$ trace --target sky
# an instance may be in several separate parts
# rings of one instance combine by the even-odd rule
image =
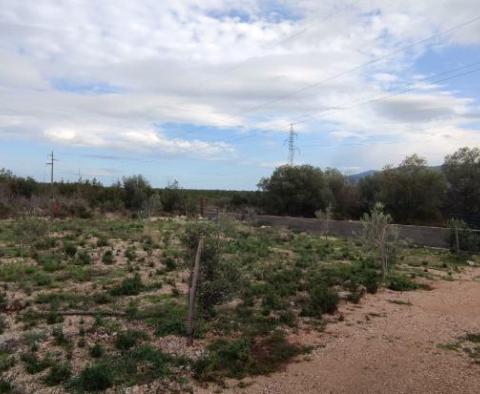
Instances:
[[[183,0],[168,1],[148,0],[123,1],[107,0],[0,0],[0,166],[44,182],[49,179],[47,155],[54,150],[56,179],[96,178],[107,185],[127,175],[142,174],[155,186],[162,187],[175,180],[184,188],[254,190],[258,181],[288,160],[288,146],[285,142],[291,126],[296,134],[294,163],[336,168],[348,175],[399,163],[408,155],[417,153],[435,166],[461,146],[480,146],[480,2],[476,0]]]

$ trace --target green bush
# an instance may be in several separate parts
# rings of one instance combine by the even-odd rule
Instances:
[[[23,353],[20,357],[22,362],[24,363],[25,369],[27,373],[32,374],[36,374],[46,369],[52,365],[52,360],[47,357],[40,359],[36,354],[32,353]]]
[[[109,245],[108,241],[107,239],[103,237],[100,237],[98,238],[96,243],[97,247],[105,247]]]
[[[7,324],[4,316],[2,315],[0,315],[0,335],[4,333],[5,329],[7,328]]]
[[[136,258],[136,251],[134,247],[129,247],[125,250],[124,254],[125,258],[129,261],[134,261]]]
[[[93,298],[94,302],[97,304],[106,304],[112,301],[112,297],[107,293],[103,292],[97,292],[99,293],[94,293]]]
[[[134,330],[128,330],[121,333],[117,336],[115,343],[116,348],[123,351],[127,350],[137,345],[139,340],[143,340],[148,338],[147,334],[143,332]]]
[[[175,270],[177,265],[175,259],[170,256],[167,256],[164,261],[165,267],[167,271],[171,271]]]
[[[375,294],[377,292],[378,288],[378,277],[377,273],[373,270],[366,270],[363,275],[361,281],[361,282],[365,287],[367,292],[371,294]]]
[[[14,386],[9,382],[3,378],[0,378],[0,394],[8,394],[13,392],[14,390]]]
[[[89,392],[96,392],[103,391],[109,388],[113,385],[113,376],[111,368],[107,365],[101,364],[96,364],[98,365],[93,365],[86,368],[81,372],[78,380],[78,384],[82,390]]]
[[[49,386],[53,386],[58,385],[65,382],[70,378],[71,374],[71,370],[69,366],[65,364],[55,364],[50,370],[48,374],[44,379],[45,383]]]
[[[14,366],[16,361],[15,356],[13,355],[7,354],[9,353],[0,352],[0,372],[3,372],[8,370]]]
[[[77,247],[71,242],[65,242],[64,245],[64,251],[67,256],[73,258],[77,252]]]
[[[51,311],[47,314],[46,318],[46,322],[50,325],[59,323],[63,322],[64,319],[63,316],[54,311]]]
[[[333,289],[331,289],[323,283],[319,282],[308,289],[308,298],[302,310],[302,314],[306,316],[319,317],[325,313],[330,314],[334,313],[337,309],[337,305],[339,300],[338,295]]]
[[[34,276],[33,278],[34,282],[37,286],[47,286],[51,284],[52,282],[52,280],[50,276],[42,272],[37,272]]]
[[[111,289],[111,294],[115,296],[121,296],[138,295],[145,287],[141,280],[141,276],[137,273],[132,277],[124,279],[118,287]]]
[[[76,263],[80,265],[87,265],[91,264],[92,259],[89,253],[85,250],[82,250],[78,252],[76,258]]]
[[[105,264],[110,265],[114,263],[114,258],[112,250],[106,250],[102,256],[102,262]]]
[[[68,339],[65,335],[63,331],[63,327],[61,326],[56,326],[58,327],[54,327],[52,331],[52,335],[56,344],[60,346],[65,346],[69,344],[69,340]]]
[[[418,288],[418,284],[417,284],[409,278],[407,276],[401,275],[392,275],[387,278],[387,286],[390,290],[399,291],[409,291],[414,290]]]
[[[220,240],[219,226],[208,223],[200,222],[198,223],[192,223],[187,226],[183,239],[186,250],[185,259],[190,265],[194,260],[199,239],[204,238],[204,245],[201,256],[200,274],[197,301],[199,311],[205,317],[214,315],[216,305],[219,305],[232,299],[242,286],[242,276],[238,267],[233,261],[229,261],[223,258]]]
[[[103,348],[100,344],[96,343],[90,350],[90,356],[93,358],[99,358],[103,356],[104,352]]]
[[[138,312],[135,317],[138,319],[145,320],[147,323],[155,328],[155,335],[162,337],[169,335],[185,335],[185,322],[187,311],[185,306],[174,302],[168,302],[164,304],[153,305]]]
[[[247,375],[253,375],[270,373],[276,370],[295,356],[306,350],[288,342],[281,331],[274,331],[271,335],[257,339],[246,337],[228,341],[224,339],[219,339],[208,346],[206,354],[195,362],[193,368],[195,378],[201,381],[220,381],[225,377],[241,379]]]
[[[41,265],[43,270],[47,272],[55,272],[60,270],[63,268],[61,260],[55,256],[51,255],[43,255],[45,256],[40,256],[38,259],[39,264]]]

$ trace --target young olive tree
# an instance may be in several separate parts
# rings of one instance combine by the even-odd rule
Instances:
[[[332,218],[332,209],[331,205],[328,205],[325,210],[317,210],[315,213],[316,218],[320,220],[321,222],[322,229],[322,233],[325,237],[326,241],[328,238],[330,222]]]
[[[363,226],[362,239],[363,246],[368,254],[374,257],[380,266],[383,280],[385,280],[386,274],[389,270],[391,265],[395,262],[396,256],[398,252],[398,232],[395,227],[391,224],[392,219],[390,215],[383,212],[384,206],[380,203],[376,203],[369,214],[365,214],[361,221]]]
[[[218,225],[205,222],[193,222],[187,226],[183,239],[183,243],[185,247],[185,260],[191,271],[189,287],[189,307],[190,311],[197,309],[201,317],[205,319],[211,318],[216,312],[215,307],[231,300],[238,291],[241,285],[241,275],[237,266],[231,261],[225,259],[222,254],[222,243],[223,235]],[[192,327],[194,318],[193,313],[189,313],[187,328]]]

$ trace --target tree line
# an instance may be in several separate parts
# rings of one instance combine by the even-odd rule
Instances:
[[[109,186],[105,186],[95,179],[75,182],[55,182],[53,189],[55,196],[55,215],[60,216],[73,215],[83,217],[91,216],[95,212],[122,212],[135,215],[157,215],[163,213],[198,214],[204,204],[223,210],[238,210],[253,209],[260,213],[309,217],[314,217],[319,211],[330,212],[334,219],[359,219],[379,202],[383,204],[385,212],[391,216],[394,222],[409,224],[445,225],[450,218],[460,219],[477,228],[480,224],[480,149],[464,147],[445,157],[444,163],[438,167],[430,167],[426,160],[416,155],[409,156],[398,166],[387,165],[381,170],[355,181],[333,168],[322,169],[310,165],[282,166],[275,169],[270,177],[261,179],[257,191],[185,190],[176,181],[161,189],[155,188],[141,175],[128,176]],[[7,170],[0,170],[0,218],[31,212],[47,213],[50,209],[52,188],[49,184],[38,182],[30,177],[20,177]]]
[[[454,217],[476,226],[480,225],[480,149],[464,147],[445,157],[444,163],[438,167],[430,167],[426,160],[415,154],[407,157],[396,167],[389,165],[378,171],[355,182],[335,169],[327,169],[323,171],[319,168],[308,165],[278,167],[269,178],[262,179],[258,186],[262,192],[260,204],[265,211],[272,214],[313,217],[317,211],[325,211],[329,206],[335,219],[359,219],[365,212],[369,212],[379,202],[383,204],[385,210],[397,223],[438,225],[445,224],[448,219]]]

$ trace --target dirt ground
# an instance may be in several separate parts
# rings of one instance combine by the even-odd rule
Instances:
[[[345,320],[328,324],[325,332],[317,334],[307,334],[302,342],[312,342],[317,346],[307,359],[291,364],[283,371],[271,375],[245,380],[239,384],[232,381],[224,392],[237,393],[390,393],[480,393],[480,365],[476,364],[464,353],[443,349],[438,345],[444,345],[467,333],[480,333],[480,269],[471,268],[451,281],[435,281],[431,291],[422,290],[402,293],[385,291],[366,296],[359,305],[348,304],[340,309]],[[204,393],[217,391],[212,387],[199,389],[195,392]],[[401,303],[392,303],[394,299]]]

